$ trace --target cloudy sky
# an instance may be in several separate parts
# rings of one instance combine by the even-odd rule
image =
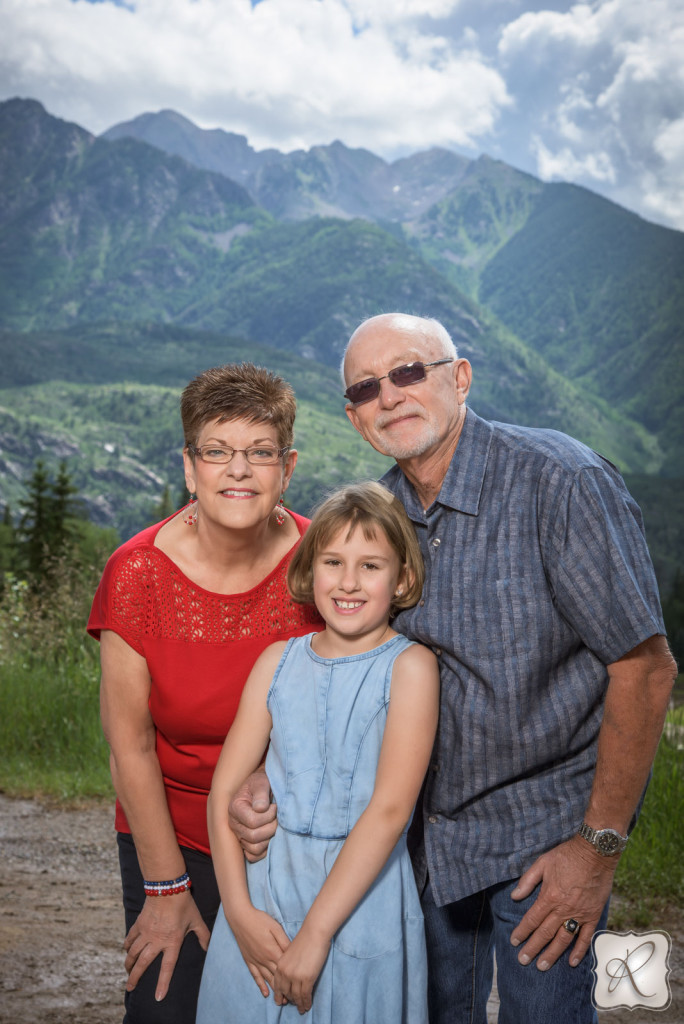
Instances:
[[[275,147],[285,151],[340,139],[349,146],[364,147],[390,160],[437,144],[474,158],[483,152],[547,180],[573,181],[605,195],[650,220],[684,231],[684,0],[365,0],[0,0],[0,99],[18,96],[39,99],[52,114],[71,120],[96,133],[146,111],[173,108],[204,128],[219,127],[246,135],[255,148]]]

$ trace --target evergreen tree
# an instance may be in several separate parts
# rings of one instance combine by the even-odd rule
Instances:
[[[154,506],[152,518],[148,525],[152,525],[171,516],[176,510],[172,501],[170,491],[169,485],[166,484],[159,499],[158,503]]]
[[[48,537],[51,519],[50,500],[50,481],[43,460],[38,458],[28,485],[28,493],[26,499],[21,503],[22,513],[18,533],[18,542],[20,560],[30,577],[36,580],[42,575],[48,556]]]
[[[69,541],[73,539],[74,532],[69,521],[81,517],[81,510],[80,503],[75,499],[78,492],[71,479],[66,467],[66,461],[61,461],[56,479],[50,486],[49,516],[48,545],[50,553],[54,558],[65,552]]]
[[[11,571],[15,568],[16,554],[16,531],[13,522],[10,506],[7,503],[4,507],[2,518],[0,522],[0,596],[2,595],[5,573]]]
[[[19,563],[26,573],[33,589],[39,589],[49,577],[56,561],[67,553],[74,536],[72,521],[81,515],[79,504],[75,499],[77,490],[73,485],[65,463],[61,463],[55,481],[50,479],[43,460],[39,458],[29,481],[27,498],[21,503],[22,514],[17,535],[17,554]]]

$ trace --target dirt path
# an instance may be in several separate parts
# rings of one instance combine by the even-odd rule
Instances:
[[[0,1021],[4,1024],[121,1024],[125,976],[122,951],[123,925],[112,806],[92,805],[79,809],[46,806],[31,800],[11,800],[0,793]],[[671,932],[674,941],[671,959],[673,1003],[666,1011],[613,1011],[600,1014],[601,1024],[680,1024],[684,1019],[684,915],[678,913],[658,922],[657,927]],[[497,1001],[494,994],[488,1013],[491,1024],[496,1021]]]
[[[123,925],[112,806],[90,805],[84,810],[67,810],[24,800],[10,800],[0,796],[0,1021],[12,1024],[118,1024],[122,1019],[122,995],[125,978],[121,949]]]

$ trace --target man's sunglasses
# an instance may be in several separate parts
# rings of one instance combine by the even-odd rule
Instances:
[[[377,398],[380,393],[380,382],[387,378],[397,387],[405,387],[423,381],[426,377],[426,370],[430,367],[453,362],[453,358],[445,358],[425,364],[420,361],[413,362],[393,368],[388,374],[381,377],[371,377],[349,386],[344,394],[348,401],[355,405],[360,405]]]

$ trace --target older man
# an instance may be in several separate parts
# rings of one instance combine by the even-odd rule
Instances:
[[[575,440],[558,432],[485,422],[466,406],[472,371],[438,321],[387,313],[364,322],[351,337],[343,364],[349,420],[369,444],[398,462],[383,480],[401,499],[415,525],[428,569],[421,602],[395,619],[396,628],[431,647],[440,658],[442,693],[438,736],[412,838],[415,870],[423,896],[429,957],[431,1024],[485,1021],[496,951],[502,1022],[593,1021],[591,959],[585,956],[595,929],[604,926],[614,873],[645,786],[663,724],[675,670],[665,639],[655,579],[638,510],[613,466]],[[243,823],[255,820],[237,808]]]

